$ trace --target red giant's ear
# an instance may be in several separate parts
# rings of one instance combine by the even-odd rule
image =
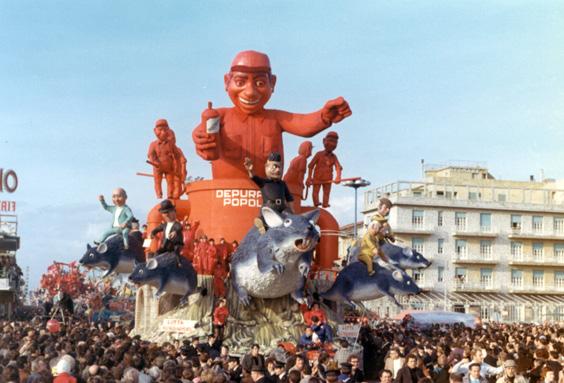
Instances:
[[[232,76],[231,72],[224,74],[224,80],[225,90],[227,93],[228,89],[228,85],[230,81]]]
[[[271,74],[270,76],[269,74],[270,79],[271,87],[273,94],[274,92],[277,78],[276,75]]]

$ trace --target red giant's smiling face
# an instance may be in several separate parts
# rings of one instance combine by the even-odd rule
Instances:
[[[246,114],[253,114],[262,111],[265,105],[269,100],[274,90],[275,77],[267,73],[261,72],[256,73],[248,72],[230,72],[225,78],[225,83],[226,89],[235,107]]]

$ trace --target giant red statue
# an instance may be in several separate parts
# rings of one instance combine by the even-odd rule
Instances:
[[[245,51],[237,54],[232,63],[230,70],[224,77],[225,88],[234,105],[230,108],[218,108],[216,112],[219,118],[219,131],[209,128],[210,124],[204,121],[194,129],[192,136],[199,156],[206,160],[212,161],[212,173],[214,179],[223,179],[246,178],[247,174],[243,164],[244,157],[249,157],[253,163],[264,164],[270,152],[284,153],[283,146],[282,133],[286,132],[305,137],[310,137],[351,115],[351,111],[347,102],[341,97],[329,101],[318,111],[307,114],[301,114],[263,108],[275,90],[276,76],[272,73],[269,59],[266,54],[254,51]],[[265,177],[264,169],[257,169],[257,176]],[[209,109],[204,112],[204,119],[210,114]]]
[[[186,178],[186,159],[181,149],[176,146],[176,140],[174,132],[169,126],[166,119],[158,119],[155,124],[154,131],[157,139],[150,144],[148,152],[148,158],[147,162],[153,166],[153,171],[155,191],[157,198],[163,198],[162,184],[163,176],[166,180],[167,186],[167,199],[176,199],[180,197],[184,191],[184,182]]]
[[[293,207],[294,211],[299,211],[299,206],[301,206],[301,200],[305,198],[303,195],[305,175],[307,171],[307,160],[311,155],[313,146],[311,141],[305,141],[300,144],[298,151],[298,155],[291,162],[283,179],[286,183],[291,193],[294,197]]]
[[[308,166],[308,173],[307,186],[313,185],[313,189],[312,193],[314,206],[318,206],[322,205],[324,208],[329,207],[329,200],[332,183],[340,184],[341,180],[342,167],[339,162],[337,156],[333,153],[337,146],[339,138],[337,132],[329,132],[323,140],[324,150],[317,152]],[[319,194],[320,188],[323,188],[323,203],[321,204],[319,200]],[[333,168],[335,168],[336,174],[335,180],[333,178]]]

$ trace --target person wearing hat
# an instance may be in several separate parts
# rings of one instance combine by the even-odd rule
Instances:
[[[113,219],[112,226],[103,232],[99,239],[99,240],[94,243],[102,243],[110,236],[114,234],[122,235],[123,239],[124,249],[128,250],[128,243],[129,225],[134,217],[132,211],[126,204],[127,194],[123,188],[116,188],[112,194],[112,201],[115,205],[109,205],[106,203],[103,194],[98,197],[102,207],[113,215]]]
[[[389,265],[389,259],[382,251],[379,244],[384,237],[384,232],[386,219],[381,218],[379,219],[374,219],[370,222],[366,231],[361,241],[358,260],[364,263],[367,267],[368,274],[371,276],[375,273],[373,263],[374,256],[380,259],[384,262],[383,263],[379,262],[382,266],[393,270],[393,266]]]
[[[379,201],[376,214],[371,219],[381,222],[385,226],[383,231],[384,235],[384,239],[389,241],[393,243],[395,239],[388,221],[389,213],[394,204],[386,197],[381,197]]]
[[[304,114],[264,108],[274,92],[277,78],[272,72],[269,57],[265,53],[249,50],[238,53],[232,62],[229,71],[224,77],[224,85],[234,107],[217,109],[220,121],[220,130],[218,133],[207,130],[207,120],[203,120],[194,130],[192,136],[198,155],[206,161],[211,161],[213,179],[239,179],[245,177],[245,169],[240,165],[246,155],[255,163],[264,163],[271,151],[283,152],[283,132],[303,137],[310,137],[350,116],[352,112],[346,100],[342,97],[330,100],[318,111]],[[263,176],[262,169],[257,172]]]
[[[250,158],[245,158],[244,166],[247,170],[249,176],[256,185],[260,188],[263,201],[263,207],[268,207],[279,213],[285,212],[292,213],[291,203],[294,199],[286,184],[281,178],[283,169],[281,155],[276,152],[271,152],[265,164],[265,168],[266,178],[263,178],[253,173],[253,164]],[[261,213],[254,221],[255,225],[261,234],[265,233],[267,229],[267,225]]]
[[[516,374],[516,369],[517,365],[515,360],[511,359],[507,359],[503,364],[503,370],[504,368],[503,376],[497,379],[496,383],[527,383],[526,379],[521,375]]]
[[[274,365],[274,372],[270,377],[272,383],[279,383],[286,380],[285,378],[286,376],[285,364],[281,361],[275,360]]]
[[[229,356],[227,364],[227,372],[231,381],[238,383],[241,381],[243,370],[239,362],[241,362],[240,361],[239,357],[233,356]]]
[[[265,367],[258,365],[253,365],[251,369],[251,377],[254,383],[266,383],[270,381],[266,378],[266,372]]]
[[[151,232],[151,238],[163,231],[163,237],[156,253],[156,255],[168,252],[172,252],[176,253],[178,266],[180,267],[180,253],[184,245],[182,231],[182,225],[177,219],[175,206],[168,199],[161,202],[159,210],[165,222],[154,228]]]
[[[332,183],[340,184],[341,180],[342,167],[339,162],[337,156],[333,153],[337,146],[339,137],[336,132],[332,131],[327,133],[323,140],[324,150],[317,152],[311,161],[308,166],[308,177],[306,181],[307,186],[313,186],[312,194],[313,198],[313,203],[315,207],[321,206],[325,208],[330,207],[329,203],[329,199]],[[319,200],[319,193],[321,188],[323,188],[323,204]],[[335,168],[336,176],[333,180],[333,168]]]

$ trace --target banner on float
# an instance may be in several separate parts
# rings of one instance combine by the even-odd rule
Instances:
[[[188,336],[196,333],[196,327],[197,321],[191,320],[176,319],[172,319],[168,318],[161,321],[159,326],[159,330],[163,332],[178,333],[182,333]]]
[[[338,325],[337,332],[337,336],[343,338],[357,338],[358,335],[360,330],[360,325],[358,324],[340,324],[342,325]]]

